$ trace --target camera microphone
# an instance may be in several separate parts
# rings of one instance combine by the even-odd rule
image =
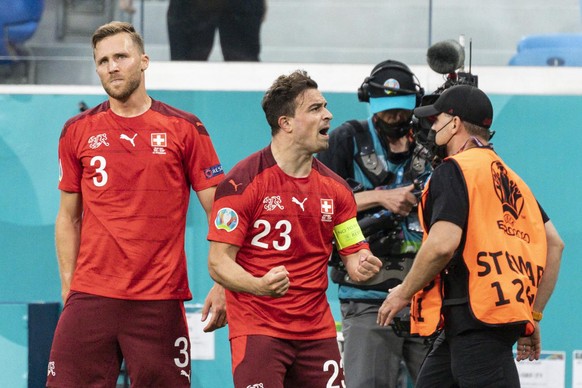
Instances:
[[[459,68],[463,67],[465,59],[465,53],[464,48],[457,40],[449,39],[434,44],[427,50],[427,62],[430,68],[434,71],[441,74],[449,74],[454,72]]]

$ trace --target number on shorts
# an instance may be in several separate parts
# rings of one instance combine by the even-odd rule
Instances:
[[[180,337],[178,338],[177,338],[174,344],[175,347],[180,348],[179,353],[184,356],[183,362],[180,357],[174,358],[175,365],[179,368],[186,368],[189,362],[188,341],[186,337]]]
[[[339,388],[339,385],[334,384],[336,380],[339,375],[340,368],[343,368],[343,358],[340,362],[339,366],[335,360],[329,360],[324,363],[323,367],[323,371],[326,372],[332,370],[332,374],[327,383],[325,388]],[[341,381],[341,388],[346,388],[345,383],[343,379]]]

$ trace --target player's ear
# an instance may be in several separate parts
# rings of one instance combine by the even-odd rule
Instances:
[[[288,116],[280,116],[278,120],[278,124],[280,129],[286,132],[290,132],[292,127],[291,122],[292,118]]]
[[[141,70],[142,72],[146,70],[149,66],[149,56],[145,54],[142,54],[141,59]]]

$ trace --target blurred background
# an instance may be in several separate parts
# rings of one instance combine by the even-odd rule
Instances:
[[[261,28],[261,61],[272,63],[324,63],[369,64],[377,63],[389,56],[411,65],[425,64],[426,49],[436,42],[464,35],[467,48],[472,45],[472,63],[480,66],[531,65],[575,66],[582,65],[582,17],[579,0],[555,0],[550,3],[543,0],[516,0],[509,2],[502,0],[479,1],[441,0],[362,0],[357,2],[346,0],[265,0],[267,8]],[[157,61],[171,60],[166,15],[170,0],[1,0],[0,23],[4,28],[3,46],[13,44],[16,50],[0,49],[0,59],[7,61],[25,61],[28,65],[24,79],[22,72],[4,70],[3,83],[64,84],[96,84],[97,79],[88,63],[91,59],[90,37],[96,27],[111,20],[131,21],[143,35],[151,59]],[[217,34],[208,61],[223,61]],[[528,49],[537,49],[537,53],[521,53]],[[18,15],[11,18],[11,9]],[[529,39],[524,47],[522,39]]]
[[[0,151],[0,388],[43,387],[52,333],[61,308],[59,275],[54,250],[54,222],[59,200],[57,149],[59,135],[65,120],[106,99],[95,72],[90,39],[95,28],[112,20],[131,21],[142,34],[151,62],[145,80],[151,96],[197,115],[208,129],[226,171],[248,154],[267,145],[271,136],[259,103],[265,90],[278,75],[303,67],[319,84],[334,115],[332,128],[347,120],[368,117],[367,104],[359,103],[355,92],[376,63],[392,58],[408,64],[428,93],[441,86],[447,77],[427,65],[427,50],[443,40],[464,41],[465,60],[460,69],[478,75],[479,86],[491,97],[495,112],[493,145],[502,158],[527,181],[566,242],[560,279],[542,320],[545,349],[552,351],[543,364],[532,363],[521,375],[523,387],[582,387],[582,376],[576,362],[582,362],[582,338],[576,313],[581,304],[576,293],[582,272],[575,255],[582,250],[582,234],[579,227],[582,209],[576,193],[582,192],[578,156],[582,147],[582,17],[580,0],[530,1],[422,0],[266,0],[267,10],[261,29],[260,62],[224,62],[218,34],[207,62],[171,61],[166,16],[169,0],[0,0]],[[229,346],[226,329],[207,335],[193,327],[192,388],[232,387]],[[200,206],[194,200],[188,213],[186,245],[190,283],[194,297],[187,310],[193,320],[211,284],[206,265],[206,225]],[[331,284],[327,293],[336,320],[340,320],[336,286]],[[118,386],[128,383],[122,374]]]

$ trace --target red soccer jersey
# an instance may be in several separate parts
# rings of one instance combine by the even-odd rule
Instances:
[[[293,178],[284,173],[277,165],[268,146],[237,164],[217,189],[210,225],[208,239],[239,246],[236,262],[254,276],[261,277],[273,267],[284,265],[289,273],[290,287],[284,297],[278,298],[226,291],[230,338],[245,335],[266,335],[279,338],[301,340],[331,338],[336,336],[335,323],[326,297],[327,283],[327,263],[332,250],[333,232],[334,226],[356,216],[356,204],[352,193],[345,181],[315,159],[309,176],[305,178]],[[363,248],[361,244],[355,244],[341,251],[346,254]]]
[[[81,243],[71,289],[78,291],[114,298],[147,300],[174,299],[192,299],[188,284],[184,241],[185,225],[191,187],[198,191],[217,185],[224,177],[221,165],[205,128],[197,117],[154,100],[150,109],[138,117],[127,118],[116,115],[106,102],[71,119],[65,125],[59,140],[60,190],[83,194],[83,210]]]

